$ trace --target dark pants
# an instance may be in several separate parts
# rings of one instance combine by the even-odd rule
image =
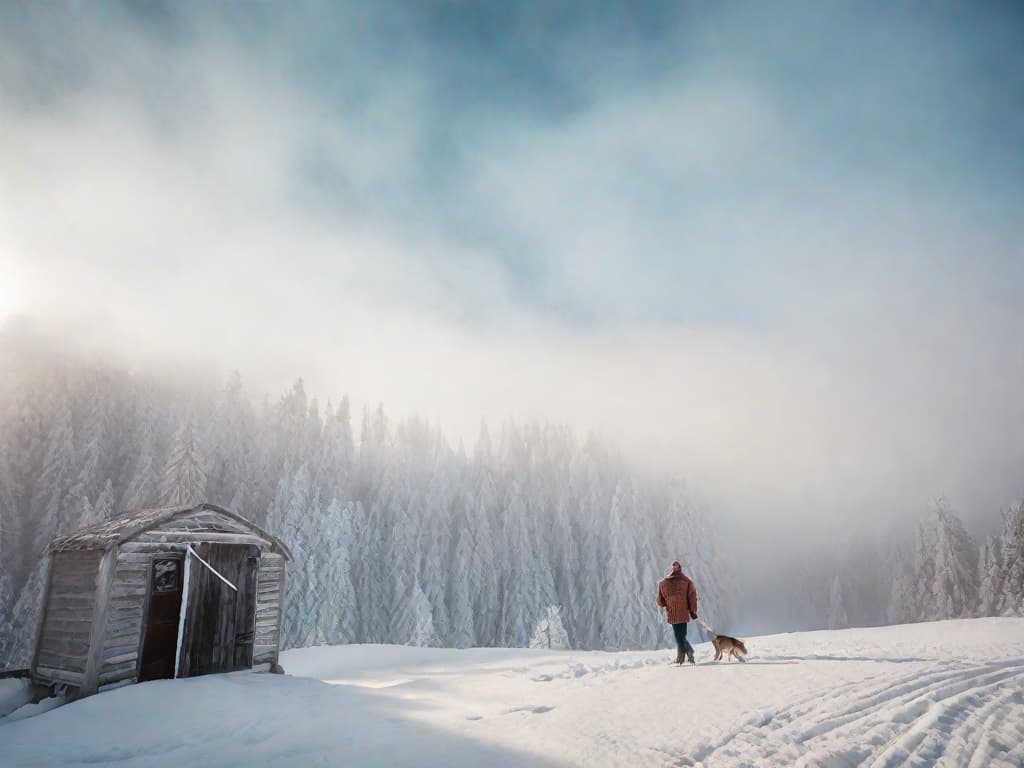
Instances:
[[[687,623],[683,623],[671,624],[678,649],[682,650],[687,654],[692,653],[693,649],[686,638],[687,630]]]

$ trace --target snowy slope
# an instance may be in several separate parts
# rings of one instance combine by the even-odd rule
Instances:
[[[237,674],[123,687],[31,718],[0,720],[0,765],[92,765],[115,762],[123,766],[347,765],[544,766],[966,766],[1024,766],[1024,619],[976,619],[880,628],[778,635],[749,640],[751,659],[747,664],[710,664],[711,648],[697,646],[698,667],[680,669],[667,665],[668,652],[587,653],[489,649],[457,650],[372,646],[318,647],[287,652],[282,661],[290,675]]]

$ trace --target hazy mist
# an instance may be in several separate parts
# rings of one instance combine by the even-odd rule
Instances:
[[[279,392],[299,375],[316,395],[386,405],[392,413],[419,413],[471,444],[481,421],[545,419],[611,439],[640,466],[677,471],[722,519],[741,552],[787,537],[833,535],[837,526],[877,528],[916,513],[941,494],[973,525],[983,526],[1024,491],[1024,47],[1024,14],[1012,5],[809,10],[807,6],[668,5],[594,13],[560,2],[520,11],[451,2],[301,5],[301,11],[255,4],[7,4],[0,12],[0,317],[22,317],[62,343],[116,357],[132,367],[171,366],[212,378],[237,368],[253,392]]]

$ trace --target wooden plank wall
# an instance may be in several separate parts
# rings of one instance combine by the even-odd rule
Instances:
[[[134,551],[127,543],[118,551],[106,620],[99,683],[103,685],[136,677],[141,646],[144,613],[151,565],[152,555]]]
[[[47,596],[35,663],[35,675],[46,680],[78,686],[82,684],[90,647],[90,639],[96,599],[96,580],[103,551],[71,551],[54,553],[51,557],[50,585]]]
[[[277,663],[279,654],[281,611],[284,588],[285,568],[285,561],[282,555],[264,552],[261,558],[257,576],[257,601],[253,664]]]
[[[83,683],[76,695],[90,695],[97,691],[99,684],[98,680],[102,667],[104,638],[108,611],[110,604],[116,566],[116,551],[112,549],[103,553],[96,579],[96,598],[89,644],[89,655],[83,675]]]

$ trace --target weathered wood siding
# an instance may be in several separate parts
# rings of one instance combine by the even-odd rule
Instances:
[[[37,677],[54,682],[61,682],[76,686],[81,685],[89,656],[91,631],[96,600],[96,582],[103,551],[73,551],[54,553],[51,557],[49,583],[34,668]]]
[[[285,560],[282,555],[264,552],[262,556],[257,577],[257,601],[253,664],[278,662],[282,598],[284,590]]]
[[[118,551],[106,620],[99,680],[100,685],[135,678],[137,674],[146,598],[150,574],[152,555],[133,552]]]

